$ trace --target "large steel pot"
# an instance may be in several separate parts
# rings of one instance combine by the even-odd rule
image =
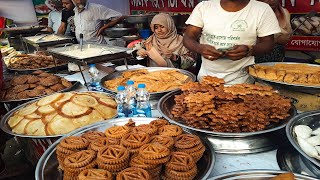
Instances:
[[[115,119],[103,122],[99,122],[82,128],[74,131],[59,139],[51,146],[48,149],[43,155],[39,161],[36,168],[35,175],[36,180],[62,180],[63,178],[61,171],[58,170],[58,162],[56,156],[56,147],[63,138],[70,136],[79,136],[89,131],[99,131],[104,132],[108,128],[114,126],[121,126],[126,124],[130,118],[118,118],[120,119]],[[207,179],[213,169],[215,161],[215,155],[214,150],[207,139],[201,136],[200,138],[205,146],[206,150],[203,155],[201,159],[197,163],[198,169],[198,173],[194,180]],[[132,119],[137,125],[150,123],[153,119],[154,120],[158,118],[152,118],[139,117]],[[185,129],[183,130],[187,133],[191,133],[189,130]]]
[[[146,15],[130,15],[126,17],[125,21],[129,22],[127,23],[135,24],[144,23],[148,23],[148,19],[152,18],[155,15],[148,14]]]
[[[282,121],[277,125],[265,130],[261,131],[254,132],[236,133],[227,133],[210,131],[191,127],[184,124],[173,118],[171,111],[175,103],[174,96],[181,94],[181,91],[175,91],[167,94],[163,96],[160,100],[158,104],[158,109],[161,115],[172,123],[176,124],[182,127],[190,129],[199,133],[204,136],[206,136],[212,144],[216,152],[234,154],[263,152],[277,148],[277,144],[283,142],[285,135],[284,127],[289,120],[296,115],[296,110],[293,105],[290,110],[290,115],[287,119]]]

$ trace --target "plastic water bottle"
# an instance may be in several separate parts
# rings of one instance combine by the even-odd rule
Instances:
[[[134,81],[130,80],[125,84],[127,84],[126,88],[128,100],[129,102],[129,104],[133,112],[133,114],[136,114],[136,89],[134,85]]]
[[[136,115],[134,116],[141,117],[152,117],[151,110],[151,106],[149,100],[150,95],[146,89],[146,88],[145,84],[140,84],[139,83],[138,88],[136,95],[137,104],[136,107]]]
[[[128,103],[127,93],[125,87],[123,86],[118,86],[117,90],[117,94],[115,98],[115,99],[117,103],[117,111],[118,117],[132,117],[133,115],[133,113]]]
[[[95,64],[89,64],[89,72],[88,70],[90,77],[90,89],[94,91],[100,91],[103,89],[100,87],[99,76],[99,70],[97,69]]]

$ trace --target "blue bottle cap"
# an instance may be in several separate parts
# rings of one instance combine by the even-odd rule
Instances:
[[[145,88],[146,87],[145,84],[138,84],[138,88]]]
[[[117,91],[121,91],[125,90],[125,87],[123,86],[118,86]]]
[[[133,85],[134,83],[134,81],[130,80],[128,80],[127,83],[127,85]]]
[[[89,67],[95,67],[95,64],[88,64]]]

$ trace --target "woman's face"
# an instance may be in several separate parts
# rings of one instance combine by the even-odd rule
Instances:
[[[162,37],[160,36],[164,36],[168,33],[168,29],[164,26],[157,24],[155,24],[154,27],[154,32],[157,36]]]

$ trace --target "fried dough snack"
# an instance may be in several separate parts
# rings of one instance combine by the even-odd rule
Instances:
[[[270,126],[281,121],[288,117],[291,106],[290,100],[282,97],[270,87],[247,84],[240,84],[227,87],[223,87],[221,83],[224,82],[217,78],[203,77],[204,81],[184,84],[181,89],[182,89],[183,93],[175,96],[175,104],[171,112],[175,120],[182,122],[191,127],[213,131],[222,132],[233,132],[237,133],[244,132],[252,132],[264,130]]]
[[[27,105],[14,113],[8,120],[8,125],[12,128],[12,132],[20,134],[32,135],[36,136],[57,135],[68,133],[76,129],[92,123],[112,118],[116,115],[117,111],[116,110],[117,105],[114,99],[111,97],[102,93],[86,92],[70,92],[66,93],[58,93],[42,98],[37,101]],[[95,136],[100,136],[97,134],[91,134],[91,138],[84,136],[90,140]]]
[[[294,180],[295,178],[294,174],[290,172],[286,173],[280,174],[270,179],[271,180]]]
[[[120,77],[110,80],[104,82],[104,86],[109,89],[116,91],[117,87],[121,85],[125,85],[125,84],[128,80],[132,80],[134,81],[136,86],[141,83],[147,84],[146,85],[146,89],[147,87],[148,92],[157,92],[166,91],[174,89],[181,88],[179,87],[188,81],[189,81],[189,77],[188,76],[183,74],[176,70],[162,70],[149,72],[148,70],[144,69],[140,70],[136,70],[123,72],[121,77]]]
[[[72,83],[61,77],[41,71],[39,70],[27,75],[21,75],[15,76],[8,82],[6,82],[6,87],[1,91],[0,95],[0,99],[5,100],[15,100],[31,98],[44,95],[48,95],[53,93],[64,89],[72,87]]]
[[[57,154],[59,163],[59,167],[64,173],[63,178],[66,179],[101,179],[109,179],[112,173],[113,179],[163,179],[182,179],[192,179],[196,176],[198,171],[197,162],[202,156],[205,150],[205,146],[203,145],[201,140],[198,136],[191,134],[180,134],[174,138],[166,135],[160,135],[160,130],[156,129],[156,133],[149,134],[143,131],[135,132],[134,127],[140,127],[137,129],[142,130],[141,127],[148,127],[145,125],[154,125],[159,123],[163,125],[161,128],[165,128],[169,126],[169,132],[174,129],[178,129],[176,125],[170,125],[168,121],[161,119],[157,119],[148,124],[144,124],[136,126],[132,120],[123,126],[114,126],[106,129],[104,134],[113,135],[128,129],[131,131],[118,138],[121,141],[119,145],[112,145],[108,143],[107,137],[101,137],[101,132],[95,131],[91,131],[79,136],[73,136],[63,139],[57,147]],[[133,127],[131,129],[125,126]],[[115,129],[114,127],[120,127]]]
[[[320,84],[320,65],[319,67],[313,66],[309,66],[306,64],[275,64],[274,66],[254,65],[253,67],[249,67],[249,74],[256,77],[273,81],[283,82],[291,84],[297,84],[319,86]]]
[[[13,69],[19,69],[23,70],[44,68],[48,68],[53,67],[56,65],[66,64],[62,61],[56,59],[51,56],[36,54],[21,54],[23,55],[18,55],[9,59],[8,68]]]

